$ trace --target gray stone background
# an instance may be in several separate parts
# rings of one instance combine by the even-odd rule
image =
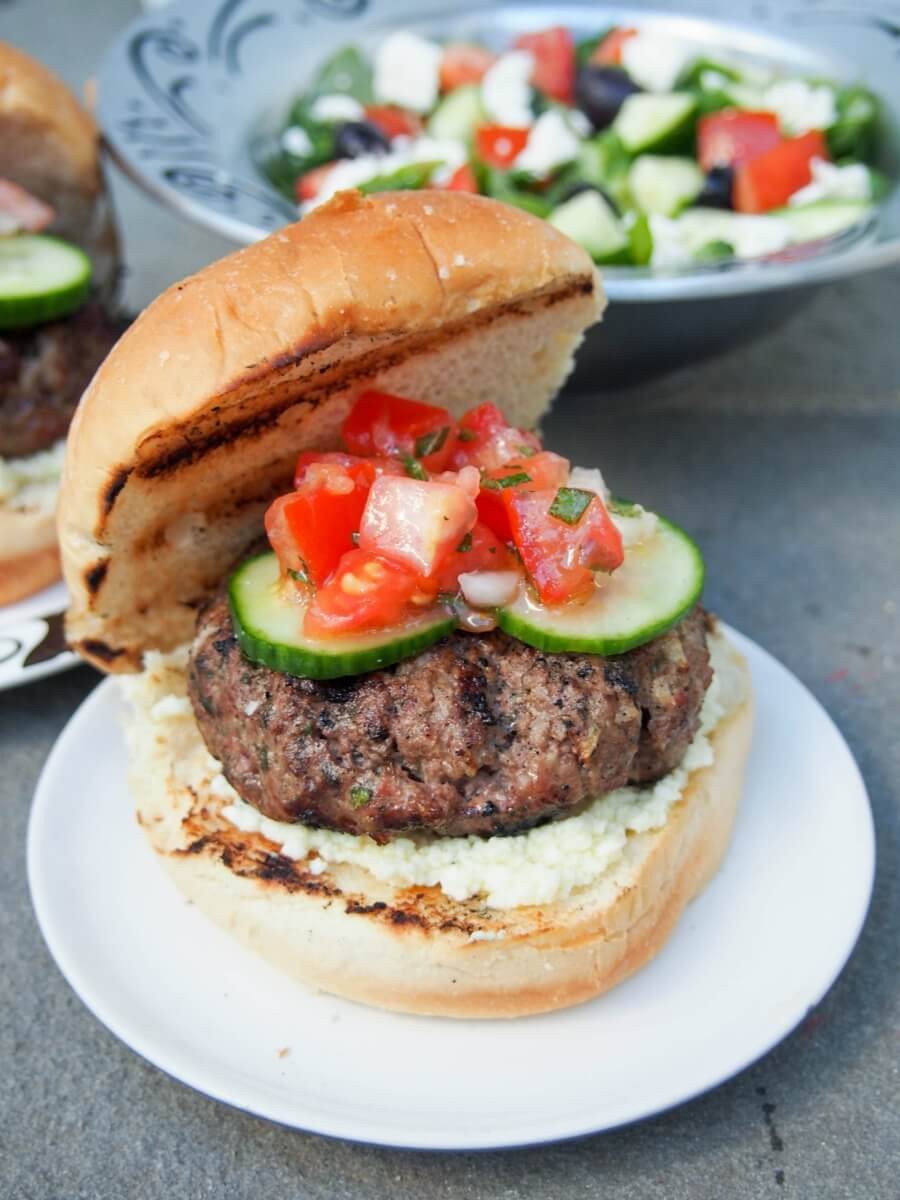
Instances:
[[[86,1200],[173,1197],[495,1200],[522,1196],[576,1200],[582,1197],[823,1200],[896,1200],[900,1195],[900,1079],[898,1071],[898,853],[900,654],[900,271],[828,287],[773,335],[718,359],[619,394],[565,394],[545,427],[550,445],[583,461],[600,463],[622,491],[666,512],[696,533],[709,563],[708,604],[783,660],[822,701],[849,739],[869,786],[878,834],[878,870],[872,907],[857,949],[831,993],[791,1036],[753,1067],[696,1101],[633,1127],[558,1146],[482,1154],[422,1154],[348,1144],[286,1130],[216,1104],[169,1079],[121,1045],[84,1008],[50,960],[32,916],[25,877],[25,836],[30,800],[44,757],[76,706],[97,681],[87,667],[0,696],[0,962],[0,1197],[7,1200]],[[129,0],[0,0],[0,34],[43,58],[78,88],[90,74],[107,40],[135,11]],[[120,179],[114,187],[125,230],[129,303],[138,307],[169,282],[226,251],[224,242],[167,216]]]

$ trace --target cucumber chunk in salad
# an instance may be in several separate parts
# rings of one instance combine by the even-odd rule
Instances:
[[[553,210],[549,218],[549,223],[583,246],[596,262],[610,264],[630,261],[628,236],[621,222],[610,205],[598,191],[591,190],[579,193]]]
[[[457,621],[443,609],[435,609],[394,628],[337,637],[329,640],[306,637],[302,630],[305,605],[301,596],[287,596],[281,584],[279,563],[274,553],[264,553],[246,561],[233,574],[229,583],[229,598],[235,630],[242,651],[249,660],[288,674],[317,679],[329,679],[365,673],[388,666],[419,653],[453,630]]]
[[[627,98],[612,125],[627,152],[634,155],[648,150],[663,154],[689,148],[697,107],[697,97],[687,92],[674,92],[665,94],[638,93]]]
[[[498,624],[505,632],[540,650],[550,652],[587,652],[606,656],[623,653],[657,637],[679,621],[695,605],[703,589],[704,565],[699,549],[686,533],[660,516],[656,533],[648,540],[628,549],[623,565],[605,579],[586,601],[552,609],[539,603],[529,589],[523,586],[514,601],[497,612]]]

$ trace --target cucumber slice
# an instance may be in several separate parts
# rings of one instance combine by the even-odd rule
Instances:
[[[479,84],[468,84],[456,88],[440,101],[427,122],[427,133],[438,140],[456,140],[468,142],[473,138],[476,128],[486,120],[485,112],[481,100],[481,90]]]
[[[400,627],[385,631],[363,633],[326,640],[307,637],[301,630],[305,604],[286,597],[281,589],[279,564],[274,553],[265,553],[244,562],[234,573],[229,582],[230,605],[236,634],[243,653],[252,661],[292,675],[318,679],[328,679],[365,673],[390,665],[420,652],[453,630],[457,621],[444,610],[432,610]]]
[[[693,541],[678,527],[659,517],[660,527],[653,538],[628,550],[624,564],[606,579],[587,602],[560,609],[548,608],[537,601],[526,587],[521,588],[516,600],[498,611],[498,625],[507,633],[540,650],[550,652],[583,652],[607,655],[623,653],[655,638],[680,620],[695,605],[703,588],[704,570],[703,558]]]
[[[865,201],[831,201],[823,200],[806,205],[788,206],[771,211],[770,215],[782,219],[791,227],[793,238],[796,242],[810,242],[833,236],[867,219],[873,211],[873,205]]]
[[[706,178],[696,162],[688,158],[644,154],[635,160],[629,172],[628,182],[634,202],[645,213],[673,216],[698,196]]]
[[[672,153],[689,148],[697,107],[697,97],[688,93],[673,92],[665,94],[639,93],[627,97],[612,125],[627,152],[633,154],[648,151]]]
[[[549,216],[549,223],[583,246],[596,262],[603,263],[630,261],[628,237],[620,221],[609,204],[598,191],[584,191],[558,206]]]
[[[51,236],[24,234],[0,239],[0,329],[18,328],[55,320],[78,309],[87,298],[90,289],[92,268],[88,256],[75,246]]]

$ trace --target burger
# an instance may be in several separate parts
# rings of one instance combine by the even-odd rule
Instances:
[[[600,281],[586,253],[541,220],[482,197],[438,191],[372,195],[344,192],[305,219],[171,287],[140,316],[99,370],[74,417],[65,463],[59,530],[71,603],[66,626],[72,646],[103,670],[125,673],[132,783],[140,826],[186,896],[242,942],[308,985],[390,1010],[457,1017],[507,1017],[562,1008],[601,994],[651,959],[724,856],[738,800],[751,720],[746,666],[699,601],[704,564],[691,539],[669,521],[613,494],[597,467],[578,467],[543,447],[535,429],[604,303]]]
[[[93,122],[64,84],[42,65],[7,43],[0,42],[0,605],[14,602],[52,583],[60,574],[54,514],[66,430],[80,395],[123,327],[111,312],[117,277],[118,252],[116,235],[98,161],[97,134]]]

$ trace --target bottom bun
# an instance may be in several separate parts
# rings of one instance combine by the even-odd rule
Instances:
[[[731,705],[709,735],[714,760],[692,772],[660,829],[629,834],[615,868],[553,903],[491,909],[476,897],[462,901],[449,898],[439,886],[392,886],[361,867],[323,862],[314,856],[294,861],[261,834],[243,832],[224,819],[215,788],[188,786],[185,763],[198,759],[199,732],[183,696],[168,695],[137,715],[170,724],[172,732],[160,737],[146,720],[133,721],[128,731],[133,758],[132,786],[138,796],[138,820],[185,896],[248,947],[305,984],[364,1003],[401,1012],[462,1018],[498,1018],[540,1013],[579,1004],[601,994],[647,963],[662,947],[688,902],[701,891],[719,866],[727,846],[739,800],[752,723],[749,677],[743,658],[726,645]],[[202,747],[207,777],[218,767]]]
[[[0,605],[11,604],[43,589],[62,577],[57,542],[54,512],[0,508]]]

